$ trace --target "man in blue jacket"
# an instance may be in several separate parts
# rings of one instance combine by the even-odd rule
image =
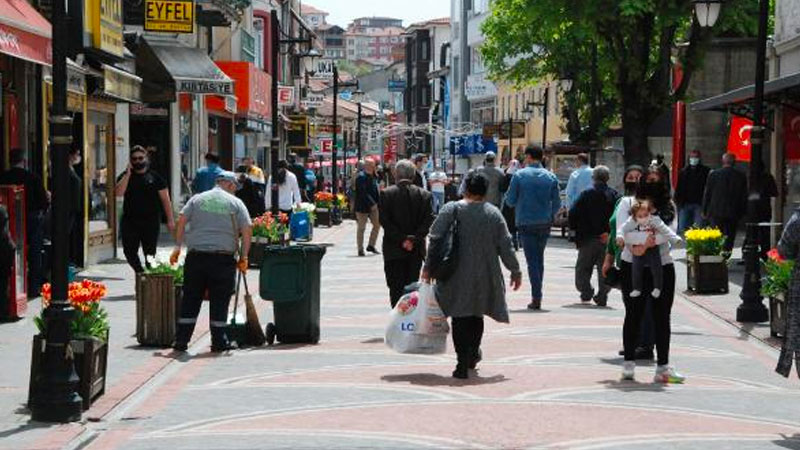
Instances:
[[[526,169],[517,171],[514,175],[504,201],[511,207],[516,208],[516,223],[527,262],[532,291],[532,298],[528,308],[534,310],[541,310],[544,251],[551,231],[553,220],[561,206],[559,187],[556,175],[542,167],[543,153],[542,148],[534,145],[529,145],[526,149],[525,156]]]

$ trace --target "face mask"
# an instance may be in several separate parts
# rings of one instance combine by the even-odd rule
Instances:
[[[76,156],[78,157],[75,157],[72,164],[75,165],[79,165],[82,161],[82,157],[80,156]]]
[[[633,181],[626,181],[624,185],[626,193],[630,194],[634,193],[637,187],[638,183]]]
[[[148,167],[148,163],[146,162],[135,162],[137,163],[132,163],[132,168],[135,170],[140,171],[145,169]]]
[[[649,222],[649,218],[648,217],[640,218],[637,217],[636,220],[637,224],[641,225],[645,225]]]
[[[694,157],[689,159],[689,162],[691,166],[695,166],[699,165],[700,161],[699,158],[694,158]]]

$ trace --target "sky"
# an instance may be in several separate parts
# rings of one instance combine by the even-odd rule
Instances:
[[[403,25],[407,26],[413,23],[443,17],[450,17],[450,0],[309,0],[302,0],[302,4],[308,4],[331,14],[327,18],[328,23],[338,25],[345,28],[354,18],[372,16],[383,16],[403,19]]]

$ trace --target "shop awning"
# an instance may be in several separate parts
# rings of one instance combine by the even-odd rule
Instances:
[[[735,115],[747,117],[752,116],[753,100],[755,89],[755,85],[748,85],[719,95],[695,102],[690,105],[692,111],[709,111],[730,112]],[[767,104],[780,105],[792,104],[800,105],[800,72],[765,82],[764,100]]]
[[[52,57],[51,34],[51,24],[25,0],[0,0],[0,52],[18,58],[40,64],[47,65],[51,64]]]
[[[245,117],[252,120],[264,122],[270,120],[271,116],[270,96],[271,90],[271,76],[251,63],[242,61],[216,61],[216,65],[235,82],[235,95],[237,99],[237,116]]]
[[[136,60],[137,74],[143,79],[142,90],[142,99],[147,102],[175,102],[177,93],[202,94],[208,94],[226,96],[234,95],[233,81],[221,70],[217,67],[204,50],[180,45],[177,41],[169,42],[145,39],[136,51]]]

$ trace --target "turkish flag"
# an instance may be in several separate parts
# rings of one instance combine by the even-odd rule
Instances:
[[[737,161],[742,161],[749,162],[751,158],[751,133],[753,126],[753,122],[749,119],[742,117],[734,116],[731,122],[731,126],[728,140],[727,151],[734,154],[736,157]]]
[[[784,150],[785,160],[792,161],[800,160],[800,113],[792,109],[784,108],[783,113]]]

